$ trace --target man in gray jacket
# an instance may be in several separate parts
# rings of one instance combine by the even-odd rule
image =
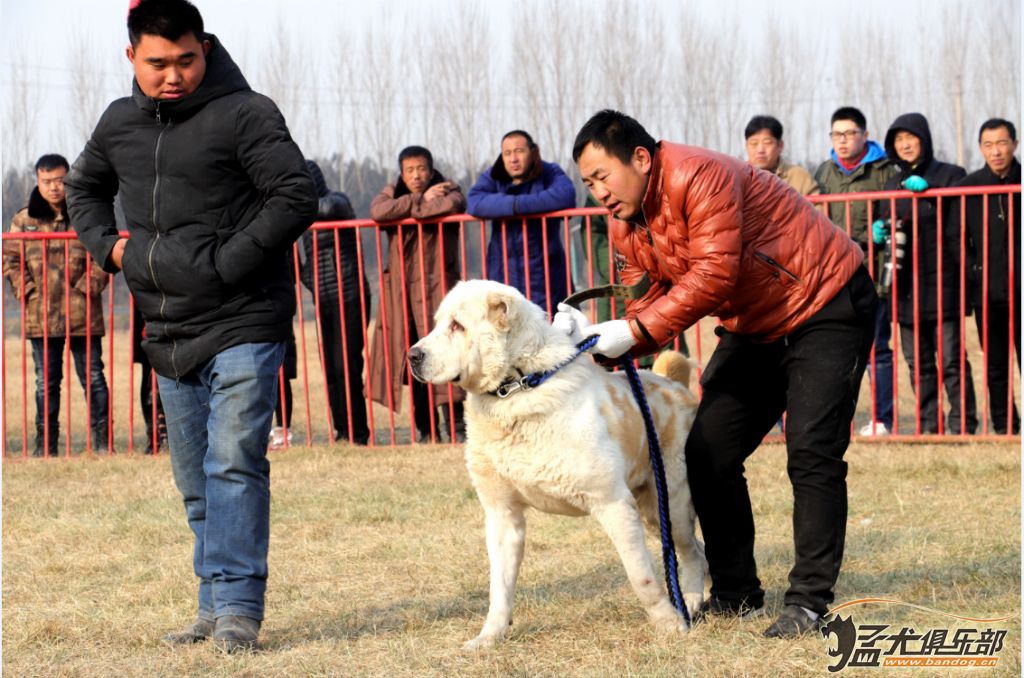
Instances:
[[[815,174],[815,179],[820,186],[822,194],[854,193],[881,190],[887,179],[896,173],[896,167],[889,161],[883,148],[869,137],[866,118],[862,112],[853,107],[841,107],[832,114],[830,136],[833,146],[829,159],[821,164]],[[874,354],[869,365],[869,372],[872,382],[873,417],[858,432],[863,436],[888,435],[893,427],[893,360],[890,342],[892,331],[890,301],[884,298],[878,305]],[[829,202],[828,213],[834,224],[848,232],[867,254],[869,247],[869,200]],[[878,260],[880,248],[874,251],[876,258],[874,274],[876,281],[880,275]],[[872,220],[879,213],[877,204],[872,206]]]
[[[217,37],[204,32],[200,12],[186,0],[142,0],[128,15],[129,57],[135,73],[132,96],[111,103],[66,179],[69,211],[81,241],[107,272],[121,270],[147,325],[143,348],[156,372],[167,421],[172,470],[195,538],[194,569],[199,580],[198,617],[189,628],[164,638],[170,645],[197,642],[212,635],[216,646],[227,652],[255,647],[264,611],[269,530],[269,463],[265,455],[276,395],[275,383],[295,307],[294,289],[286,267],[286,250],[310,224],[317,211],[317,195],[303,159],[273,101],[253,92]],[[113,199],[119,192],[131,238],[121,238],[114,224]]]

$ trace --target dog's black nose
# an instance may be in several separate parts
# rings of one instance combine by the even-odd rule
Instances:
[[[413,346],[408,353],[408,358],[410,365],[417,366],[422,363],[425,356],[424,352],[420,347]]]

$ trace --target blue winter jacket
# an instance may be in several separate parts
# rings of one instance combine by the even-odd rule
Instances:
[[[513,184],[500,157],[494,166],[482,174],[467,194],[468,212],[474,216],[493,219],[487,255],[487,278],[512,285],[550,314],[554,313],[556,304],[570,294],[565,250],[561,238],[564,219],[525,218],[527,236],[525,246],[523,240],[523,220],[519,215],[531,215],[575,207],[575,189],[571,181],[557,164],[535,160],[533,173],[524,183]],[[528,291],[524,264],[527,255],[530,274]],[[504,253],[501,236],[503,223],[505,228]],[[544,232],[548,240],[546,252],[544,246]],[[507,256],[508,266],[506,271],[503,254]]]

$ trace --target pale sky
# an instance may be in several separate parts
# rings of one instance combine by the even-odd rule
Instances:
[[[27,153],[34,158],[41,148],[60,148],[70,158],[75,158],[85,139],[79,128],[86,124],[72,100],[73,76],[84,71],[72,61],[68,47],[78,40],[87,42],[92,52],[88,60],[89,86],[101,92],[105,103],[129,93],[131,73],[124,55],[127,0],[0,0],[0,20],[5,48],[0,78],[4,100],[10,96],[12,69],[16,63],[28,66],[22,77],[31,85],[38,116]],[[273,57],[273,36],[283,30],[314,62],[335,63],[347,47],[336,39],[339,28],[358,35],[382,24],[384,18],[403,17],[391,42],[395,50],[408,49],[411,31],[434,31],[444,40],[444,18],[468,4],[483,8],[490,23],[489,34],[496,51],[504,53],[515,46],[518,36],[509,34],[511,4],[484,0],[435,0],[429,3],[400,0],[197,0],[208,31],[218,36],[256,88],[260,89],[259,67],[265,59]],[[839,35],[855,17],[890,27],[894,40],[909,46],[898,67],[911,68],[935,57],[916,46],[919,41],[927,44],[927,36],[906,34],[921,30],[933,18],[916,15],[922,5],[884,0],[863,0],[843,3],[806,0],[692,0],[685,5],[729,27],[737,42],[756,43],[763,28],[773,17],[830,47],[820,55],[825,63],[834,58]],[[566,40],[594,53],[594,59],[615,58],[615,50],[585,43],[582,25],[578,34],[566,36]],[[681,5],[673,0],[636,0],[636,7],[660,6],[670,17]],[[926,5],[937,17],[952,0],[937,0]],[[838,85],[828,80],[805,96],[816,97]],[[834,103],[829,98],[815,114],[815,127],[824,110],[849,102]],[[738,136],[733,147],[718,149],[737,154],[742,148],[742,136]],[[981,11],[994,0],[976,0],[968,5]],[[877,138],[884,135],[884,124],[869,125]],[[9,167],[8,139],[4,139],[3,166]],[[332,114],[337,114],[337,93],[322,105],[333,105]],[[1016,2],[1017,16],[1006,18],[1020,24],[1020,5]],[[964,126],[975,129],[979,121],[970,120]],[[499,122],[514,128],[514,120]],[[971,36],[980,43],[986,35]],[[828,151],[815,146],[814,154]],[[346,139],[332,144],[344,147]]]

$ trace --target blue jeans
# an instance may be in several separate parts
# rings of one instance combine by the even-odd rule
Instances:
[[[48,373],[44,373],[44,341],[41,337],[30,339],[35,366],[36,432],[37,438],[36,449],[42,452],[44,429],[49,428],[50,455],[56,453],[59,431],[59,418],[64,358],[65,336],[48,337],[46,343]],[[70,350],[79,382],[85,391],[88,382],[90,408],[90,425],[94,440],[94,449],[106,449],[108,444],[108,409],[109,393],[103,370],[102,351],[102,336],[93,336],[88,340],[89,350],[87,355],[87,337],[71,337]]]
[[[199,616],[210,619],[226,615],[239,615],[262,621],[266,583],[270,501],[269,480],[270,465],[266,455],[276,397],[277,374],[284,355],[284,343],[251,343],[225,349],[179,380],[158,376],[159,389],[166,416],[172,469],[176,485],[183,497],[188,522],[195,536],[194,569],[199,581]]]
[[[891,431],[893,422],[893,356],[891,345],[892,326],[890,300],[886,299],[880,299],[876,316],[876,330],[874,346],[874,371],[869,361],[868,369],[875,405],[876,422],[883,424]]]

